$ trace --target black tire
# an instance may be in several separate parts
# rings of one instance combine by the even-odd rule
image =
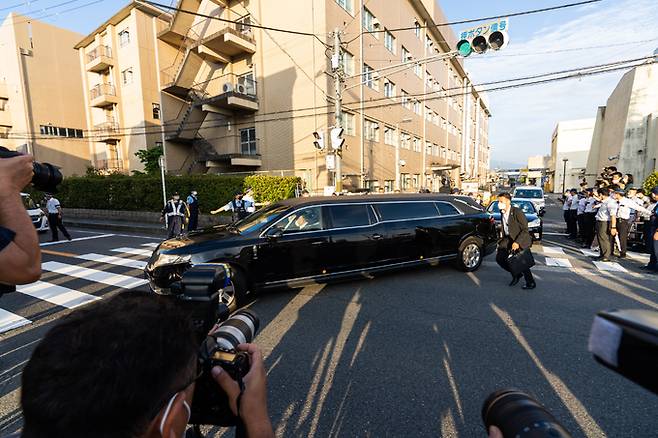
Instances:
[[[457,267],[464,272],[471,272],[477,270],[482,263],[484,253],[481,241],[473,237],[468,237],[460,246],[458,252],[458,257],[456,261]]]
[[[228,265],[228,270],[227,275],[229,282],[228,286],[220,290],[220,301],[228,305],[230,311],[233,312],[239,308],[242,305],[248,290],[246,278],[243,271],[239,268]]]

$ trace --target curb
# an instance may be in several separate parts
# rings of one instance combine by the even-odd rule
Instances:
[[[161,226],[156,225],[158,224],[147,225],[127,223],[108,223],[88,222],[81,220],[70,219],[65,222],[66,226],[91,229],[95,229],[109,231],[132,232],[136,232],[148,234],[156,236],[161,236],[165,234],[165,229]]]

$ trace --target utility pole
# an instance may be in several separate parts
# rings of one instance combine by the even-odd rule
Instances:
[[[335,92],[335,128],[342,128],[342,95],[341,84],[343,73],[343,66],[341,60],[341,45],[340,32],[338,28],[335,28],[334,35],[333,71]],[[337,193],[342,193],[342,166],[341,159],[342,149],[334,149],[335,159],[335,187],[334,191]]]
[[[561,161],[563,161],[563,169],[562,188],[563,188],[562,193],[564,194],[566,190],[565,186],[566,172],[566,167],[568,161],[570,161],[566,158],[565,158]]]

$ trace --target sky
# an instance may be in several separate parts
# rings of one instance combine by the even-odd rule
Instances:
[[[499,52],[470,56],[465,63],[474,84],[594,65],[651,55],[658,45],[658,0],[604,0],[598,3],[555,11],[510,18],[509,34],[511,43]],[[603,105],[625,71],[611,73],[528,87],[492,92],[487,95],[491,112],[489,141],[492,146],[492,167],[516,167],[526,164],[528,156],[550,154],[551,135],[558,121],[595,117],[598,106]],[[11,9],[86,35],[128,2],[124,0],[0,0],[0,19]],[[440,4],[450,21],[490,16],[504,16],[509,13],[570,3],[575,0],[441,0]],[[456,33],[472,24],[454,27]],[[162,3],[171,4],[174,0],[161,0]]]

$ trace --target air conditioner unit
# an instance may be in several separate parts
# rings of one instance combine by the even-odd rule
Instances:
[[[233,92],[234,88],[233,84],[229,82],[228,82],[223,85],[223,91],[224,93],[228,93]]]
[[[246,94],[246,86],[243,84],[238,84],[236,88],[236,92],[240,94]]]

